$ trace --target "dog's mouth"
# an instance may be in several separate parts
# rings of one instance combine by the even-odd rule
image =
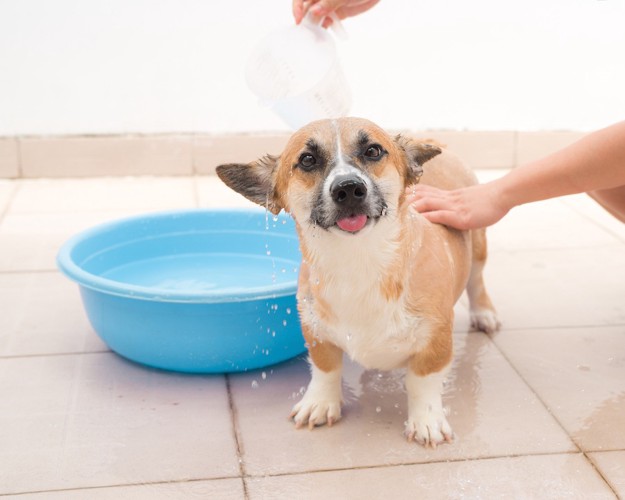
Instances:
[[[364,214],[359,214],[341,218],[336,221],[338,228],[346,232],[355,233],[359,231],[364,228],[367,224],[369,220],[368,216]]]

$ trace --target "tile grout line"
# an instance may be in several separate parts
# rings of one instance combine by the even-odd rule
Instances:
[[[418,462],[390,463],[374,465],[367,465],[348,467],[340,467],[324,469],[308,470],[284,472],[265,474],[251,474],[246,477],[251,478],[284,477],[331,472],[345,472],[355,470],[370,470],[391,468],[395,467],[418,466],[423,466],[441,464],[448,464],[470,462],[489,461],[493,460],[535,457],[544,457],[568,455],[576,455],[585,456],[583,452],[579,451],[563,452],[542,452],[523,454],[513,454],[484,456],[469,458],[450,458]]]
[[[498,345],[489,333],[488,337],[490,341],[496,349],[516,374],[522,381],[530,391],[537,399],[543,407],[554,420],[571,441],[574,446],[576,447],[578,452],[583,453],[583,451],[573,439],[569,432],[564,427],[560,421],[553,413],[549,407],[525,378],[509,358]]]
[[[15,180],[10,181],[15,183],[13,187],[10,192],[8,201],[4,209],[0,213],[0,221],[1,223],[10,211],[12,205],[22,185],[21,183]]]
[[[154,481],[131,483],[124,483],[107,485],[89,486],[71,488],[49,489],[15,492],[0,492],[0,498],[7,496],[17,496],[48,493],[73,492],[88,490],[94,490],[120,488],[125,488],[140,487],[150,485],[186,484],[191,483],[238,479],[237,477],[227,476],[222,477],[206,478],[198,478],[182,480],[172,480]]]
[[[10,360],[31,359],[35,358],[58,357],[78,356],[85,355],[108,354],[116,354],[111,350],[95,350],[97,351],[69,352],[47,353],[32,354],[10,355],[0,355],[0,360]]]
[[[23,146],[21,137],[19,136],[15,138],[16,146],[17,166],[18,174],[17,179],[25,179],[24,171],[23,158],[22,146]]]
[[[602,472],[599,468],[595,461],[584,451],[584,456],[588,461],[591,466],[602,479],[603,479],[614,494],[617,499],[621,498],[616,490],[606,476]],[[610,450],[613,451],[619,451],[617,450]],[[593,453],[592,451],[588,453]]]
[[[245,500],[249,500],[249,494],[246,479],[247,475],[243,455],[243,450],[238,421],[238,414],[234,400],[231,383],[230,374],[224,374],[226,385],[228,401],[232,425],[233,437],[235,441],[237,459],[239,466],[240,478],[243,485],[243,491]]]
[[[595,226],[599,227],[603,231],[609,234],[618,240],[619,242],[624,243],[624,241],[622,237],[611,229],[600,222],[597,221],[583,211],[576,207],[575,205],[567,203],[566,200],[562,200],[562,203],[577,213]],[[617,221],[619,219],[613,218]]]
[[[341,468],[334,468],[298,471],[269,474],[254,474],[246,475],[247,478],[285,477],[332,472],[345,472],[353,470],[371,470],[397,467],[420,466],[439,464],[486,461],[502,459],[508,459],[528,457],[545,457],[567,455],[582,455],[586,458],[586,454],[580,451],[569,451],[567,452],[551,452],[522,454],[495,455],[470,458],[444,459],[421,462],[391,463],[376,465],[369,465]],[[72,488],[38,490],[15,492],[0,492],[0,497],[9,496],[17,496],[33,494],[90,490],[143,486],[148,485],[181,484],[209,481],[215,481],[235,479],[243,479],[242,477],[230,476],[207,478],[198,478],[183,480],[172,480],[114,484],[110,485],[87,486]],[[249,498],[245,489],[247,499]]]
[[[487,335],[493,345],[506,361],[512,369],[541,404],[543,407],[566,435],[577,450],[577,453],[581,454],[587,462],[596,472],[616,498],[619,498],[619,496],[606,478],[596,466],[589,456],[587,452],[581,448],[561,422],[551,410],[544,400],[540,396],[520,372],[494,340],[491,335]]]

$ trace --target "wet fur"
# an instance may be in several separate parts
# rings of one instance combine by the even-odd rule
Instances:
[[[406,203],[405,188],[418,181],[446,189],[475,184],[475,177],[456,157],[435,144],[391,136],[367,120],[349,118],[315,122],[295,133],[280,157],[269,157],[248,165],[225,165],[217,168],[218,175],[229,186],[275,213],[283,209],[295,218],[303,257],[299,278],[298,309],[311,360],[312,379],[304,398],[294,407],[292,415],[297,426],[332,424],[340,418],[340,376],[343,351],[365,367],[386,370],[405,367],[409,409],[406,431],[407,437],[430,447],[453,438],[443,410],[441,396],[443,379],[452,359],[453,306],[467,285],[473,322],[481,330],[492,331],[499,327],[494,310],[484,287],[481,273],[486,257],[486,240],[483,231],[463,232],[428,222]],[[338,167],[358,172],[376,190],[367,195],[373,199],[364,209],[369,217],[369,224],[355,234],[347,233],[332,224],[333,206],[326,193],[328,181]],[[305,171],[297,164],[302,152],[312,152],[320,158],[314,171]],[[371,144],[380,144],[385,152],[382,160],[370,161],[362,152]],[[325,205],[324,224],[318,224],[314,214],[321,204]]]

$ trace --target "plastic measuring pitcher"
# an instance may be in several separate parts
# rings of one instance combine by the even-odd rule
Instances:
[[[248,59],[246,67],[246,80],[249,87],[262,103],[268,106],[275,112],[294,130],[312,121],[325,118],[334,118],[347,115],[351,105],[351,93],[337,54],[333,37],[308,15],[298,27],[294,25],[271,32],[254,48]],[[338,33],[342,29],[336,18],[333,24],[339,26]]]

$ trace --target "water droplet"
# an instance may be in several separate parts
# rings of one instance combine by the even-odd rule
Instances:
[[[274,337],[276,336],[276,331],[272,331],[271,333],[273,338]]]
[[[261,375],[262,379],[265,380],[267,376],[266,372],[262,372]]]
[[[291,314],[291,310],[290,308],[286,308],[286,314]]]
[[[376,413],[380,413],[382,410],[383,409],[379,406],[377,406],[376,409]]]
[[[254,389],[258,388],[259,385],[257,381],[255,380],[253,380],[251,384],[252,389]]]
[[[283,319],[282,324],[285,328],[287,325],[287,321],[285,320],[284,321]]]

